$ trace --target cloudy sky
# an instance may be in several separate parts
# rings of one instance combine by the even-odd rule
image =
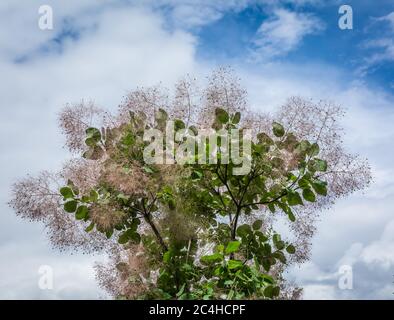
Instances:
[[[169,85],[187,73],[205,76],[218,65],[231,64],[241,77],[244,86],[248,89],[250,102],[254,108],[272,111],[292,95],[332,100],[346,108],[347,114],[343,124],[346,129],[345,143],[350,150],[368,158],[372,167],[374,181],[370,188],[338,202],[332,209],[323,213],[313,243],[312,260],[287,275],[303,286],[307,299],[394,299],[394,152],[391,144],[394,138],[394,5],[392,0],[362,0],[346,1],[353,9],[353,30],[341,30],[338,26],[340,0],[240,0],[193,1],[185,0],[129,1],[125,0],[77,1],[1,0],[0,5],[0,226],[0,298],[105,298],[105,293],[97,289],[92,266],[97,257],[57,252],[50,247],[43,226],[20,220],[6,204],[10,196],[10,185],[19,177],[45,169],[57,169],[69,155],[63,147],[64,141],[56,125],[57,113],[65,103],[92,99],[100,106],[115,110],[127,91],[139,86],[161,83]],[[54,273],[54,290],[39,290],[39,268],[43,265],[52,266]],[[53,10],[53,30],[41,30],[38,25],[41,5],[50,5]],[[353,290],[339,290],[340,268],[343,264],[353,267]]]

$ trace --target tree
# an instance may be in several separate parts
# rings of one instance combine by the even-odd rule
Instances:
[[[213,73],[205,90],[199,92],[193,80],[185,78],[177,84],[174,97],[170,98],[158,87],[137,90],[129,94],[115,116],[96,108],[93,104],[67,105],[60,115],[60,125],[67,138],[68,149],[80,156],[70,161],[58,174],[43,173],[36,178],[29,177],[15,184],[11,204],[19,216],[46,223],[52,243],[60,249],[72,247],[90,251],[106,251],[110,258],[108,264],[97,265],[98,281],[117,298],[196,299],[283,298],[300,298],[300,289],[286,282],[282,272],[292,264],[304,262],[309,257],[310,241],[314,231],[314,222],[322,208],[328,207],[336,198],[365,187],[370,181],[369,167],[365,161],[344,151],[341,145],[341,128],[336,122],[342,115],[341,108],[329,103],[308,101],[294,96],[274,116],[254,113],[247,107],[246,92],[229,69],[221,68]],[[289,233],[280,235],[275,228],[275,221],[284,217],[289,225]],[[158,141],[145,134],[153,129],[163,133],[160,148],[151,147]],[[168,159],[174,163],[146,162],[147,149],[151,156]],[[217,136],[212,140],[199,137],[208,129]],[[247,171],[239,170],[246,164]],[[173,131],[166,130],[173,124]],[[233,132],[237,132],[235,144]]]

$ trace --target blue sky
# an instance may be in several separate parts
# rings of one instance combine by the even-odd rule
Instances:
[[[329,210],[323,212],[314,238],[311,260],[300,268],[295,268],[287,276],[302,285],[307,299],[377,298],[393,299],[394,249],[394,184],[391,178],[394,174],[392,143],[394,136],[394,3],[390,0],[325,1],[321,0],[232,0],[202,1],[161,0],[131,1],[122,0],[44,1],[53,8],[54,30],[39,30],[38,25],[38,8],[43,4],[40,0],[0,1],[0,148],[0,298],[98,298],[106,296],[98,288],[94,278],[93,262],[103,258],[58,252],[52,249],[46,236],[44,226],[20,220],[8,207],[10,185],[18,178],[44,170],[57,170],[69,156],[63,146],[64,141],[56,125],[57,112],[66,104],[91,99],[98,105],[114,111],[127,92],[138,86],[156,85],[159,81],[170,87],[182,76],[189,73],[203,79],[218,65],[228,64],[234,67],[248,93],[249,101],[253,108],[272,112],[293,94],[315,99],[328,99],[345,107],[348,112],[342,123],[346,133],[344,141],[348,149],[370,160],[374,182],[368,189],[339,201]],[[39,265],[51,265],[54,269],[55,280],[54,291],[44,291],[37,287]],[[338,25],[338,7],[349,3],[353,9],[354,30],[339,30]],[[344,264],[353,266],[354,290],[338,290],[339,267]]]
[[[360,78],[364,81],[374,82],[390,91],[394,90],[392,74],[394,65],[393,61],[380,61],[373,65],[363,77],[359,77],[358,70],[363,66],[365,57],[381,51],[377,48],[367,48],[366,44],[370,41],[383,36],[392,37],[393,25],[388,21],[377,21],[377,18],[385,16],[394,10],[394,3],[389,1],[381,1],[379,5],[372,1],[349,1],[345,3],[352,6],[354,15],[353,30],[342,30],[338,27],[339,9],[338,1],[328,1],[323,5],[307,5],[299,9],[294,4],[288,3],[280,7],[290,12],[307,13],[316,16],[325,29],[307,36],[298,43],[297,47],[286,54],[277,58],[278,60],[296,64],[313,63],[320,63],[334,65],[348,70],[349,77]],[[250,52],[254,48],[253,44],[258,27],[273,16],[272,9],[260,4],[256,4],[239,11],[228,11],[218,20],[195,31],[199,38],[199,42],[197,54],[205,59],[212,59],[222,61],[229,61],[249,58]],[[252,64],[257,63],[253,59]]]

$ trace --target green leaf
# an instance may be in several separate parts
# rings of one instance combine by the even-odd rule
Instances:
[[[216,118],[221,124],[225,124],[228,123],[229,119],[229,117],[228,112],[221,108],[216,108],[215,113]]]
[[[281,251],[276,251],[273,255],[274,257],[284,264],[286,263],[286,258],[283,252]]]
[[[303,198],[308,201],[310,202],[314,202],[316,201],[316,197],[313,191],[309,189],[304,189],[303,192]]]
[[[112,237],[114,231],[112,228],[111,230],[107,230],[105,233],[105,234],[108,240],[109,239]]]
[[[171,251],[168,251],[164,253],[163,257],[163,261],[164,263],[168,263],[170,261],[171,257]]]
[[[118,243],[121,244],[126,244],[129,240],[129,238],[126,232],[125,232],[121,234],[120,234],[118,239]]]
[[[297,219],[296,218],[291,210],[288,210],[287,214],[290,221],[293,222]]]
[[[232,300],[234,296],[235,292],[233,289],[231,289],[228,294],[227,298],[228,300]]]
[[[73,198],[74,196],[72,189],[69,187],[62,187],[60,190],[61,195],[66,199]]]
[[[265,255],[267,255],[267,256],[271,254],[272,250],[271,245],[269,243],[265,243],[264,246],[263,250]]]
[[[309,149],[311,145],[309,141],[305,140],[304,140],[297,144],[297,145],[295,149],[296,152],[301,153],[306,153]]]
[[[184,283],[181,287],[177,294],[175,295],[178,297],[182,296],[182,294],[183,294],[185,289],[186,283]]]
[[[295,252],[296,251],[294,246],[293,245],[289,245],[286,247],[286,251],[290,254],[294,254]]]
[[[228,263],[228,268],[231,270],[241,268],[243,267],[243,263],[241,261],[237,260],[229,260]]]
[[[223,260],[223,256],[222,255],[218,253],[215,253],[211,255],[202,256],[200,259],[201,263],[206,264],[210,264],[218,262],[221,262]]]
[[[186,127],[184,122],[183,121],[179,119],[175,119],[174,123],[174,127],[175,131],[178,131],[185,128]]]
[[[85,206],[79,206],[77,210],[76,209],[75,217],[77,220],[81,220],[87,218],[88,214],[88,208]]]
[[[324,160],[319,159],[315,159],[317,170],[321,172],[326,172],[327,170],[327,162]]]
[[[285,133],[284,127],[280,124],[276,122],[273,122],[273,132],[276,137],[282,137]]]
[[[232,286],[234,283],[234,281],[232,280],[226,280],[224,283],[225,286]]]
[[[95,224],[93,221],[89,226],[85,228],[85,232],[89,232],[92,231],[95,225]]]
[[[168,199],[167,204],[168,202],[168,206],[170,210],[175,210],[176,206],[175,200],[173,199]]]
[[[218,130],[222,129],[223,125],[220,121],[216,118],[213,124],[212,123],[212,128],[218,131]]]
[[[121,140],[121,143],[126,146],[130,146],[135,142],[135,138],[134,138],[133,134],[129,133],[128,134],[124,136]]]
[[[263,232],[257,231],[256,230],[255,234],[258,238],[260,241],[261,242],[266,242],[268,239],[269,238],[262,233]]]
[[[229,242],[226,248],[225,252],[227,255],[235,252],[238,251],[240,244],[240,242],[238,241],[233,241]]]
[[[309,153],[310,157],[314,157],[318,155],[320,151],[320,148],[318,144],[317,143],[313,143],[310,147],[309,149]]]
[[[91,127],[87,129],[86,130],[86,138],[85,143],[89,146],[95,146],[101,139],[101,131],[96,128]]]
[[[309,183],[308,176],[306,175],[302,177],[298,182],[299,187],[303,189],[305,188],[309,188]]]
[[[129,202],[130,196],[126,196],[125,194],[121,193],[117,195],[117,199],[121,200],[124,203],[122,204],[127,204],[128,200]]]
[[[255,155],[260,156],[262,155],[267,151],[267,147],[261,144],[253,144],[252,146],[253,154],[257,154]]]
[[[203,174],[201,171],[194,170],[191,175],[191,178],[194,180],[200,180],[202,178]]]
[[[269,145],[271,145],[275,142],[265,133],[259,133],[257,134],[257,138],[259,142],[259,143]]]
[[[323,181],[318,180],[314,180],[316,181],[312,182],[312,186],[315,192],[320,195],[326,196],[327,194],[327,183]]]
[[[92,147],[96,146],[97,143],[95,139],[93,138],[88,138],[86,139],[85,140],[85,144],[90,147]]]
[[[88,127],[90,128],[87,128],[85,132],[88,137],[93,137],[97,139],[100,139],[101,138],[101,134],[100,130],[97,130],[99,129],[92,127]]]
[[[279,296],[280,292],[280,288],[279,286],[275,286],[272,291],[272,296],[275,297]]]
[[[135,232],[130,236],[130,240],[136,244],[139,244],[141,240],[141,237],[139,233]]]
[[[90,201],[93,202],[97,201],[99,197],[99,195],[97,191],[93,189],[90,192]]]
[[[280,250],[284,249],[285,245],[284,241],[279,241],[275,243],[275,247],[279,250]]]
[[[327,162],[324,160],[318,159],[314,159],[309,162],[308,169],[311,171],[316,171],[325,172],[327,169]]]
[[[249,234],[251,233],[251,229],[249,225],[245,224],[242,225],[238,227],[236,232],[238,236],[243,237],[244,237]]]
[[[76,211],[77,207],[77,201],[73,200],[69,201],[68,201],[64,203],[64,210],[69,213],[74,213]]]
[[[264,296],[269,297],[267,298],[272,298],[273,296],[273,286],[267,286],[264,290]]]
[[[215,249],[215,252],[220,253],[222,254],[224,251],[224,245],[220,244],[221,245],[217,245]]]
[[[290,191],[287,196],[287,199],[290,206],[303,205],[303,202],[298,192],[292,191]]]
[[[233,115],[231,123],[232,122],[233,124],[237,124],[239,123],[241,118],[241,113],[239,112],[237,112]]]
[[[126,242],[131,241],[137,244],[141,241],[141,236],[136,231],[132,229],[129,229],[127,230],[121,234],[120,235],[118,239],[118,243],[123,244],[128,243]]]
[[[262,226],[262,220],[258,220],[254,221],[254,222],[252,226],[254,230],[260,230]]]
[[[286,149],[287,150],[291,152],[294,150],[298,142],[298,141],[295,135],[291,133],[288,133],[284,142],[283,145]]]
[[[190,129],[194,134],[195,135],[197,136],[198,134],[198,130],[196,126],[193,125],[189,127],[189,131]]]
[[[83,197],[82,195],[81,202],[85,203],[89,203],[91,201],[89,196],[84,195]]]
[[[144,166],[143,168],[145,172],[153,174],[151,173],[154,173],[153,169],[147,166]]]
[[[271,267],[271,265],[269,259],[265,258],[262,260],[262,264],[265,271],[269,272],[269,271]]]
[[[134,218],[132,221],[130,227],[130,231],[131,229],[134,233],[135,232],[140,224],[140,222],[141,222],[139,218]]]
[[[287,175],[287,179],[290,181],[294,182],[297,181],[297,176],[295,175],[291,172],[290,171]]]

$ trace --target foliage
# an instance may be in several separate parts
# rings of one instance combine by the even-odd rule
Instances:
[[[252,144],[250,173],[243,175],[234,175],[233,170],[236,165],[232,161],[222,164],[223,148],[218,151],[218,164],[188,164],[186,170],[180,166],[172,185],[158,183],[166,170],[166,166],[146,165],[141,155],[146,144],[143,140],[144,130],[151,128],[146,115],[130,113],[130,123],[122,124],[119,128],[105,129],[87,128],[85,142],[88,148],[83,156],[91,160],[98,160],[107,152],[106,166],[120,165],[125,175],[131,169],[130,164],[142,167],[148,179],[147,185],[153,186],[148,193],[127,194],[104,180],[87,193],[80,193],[71,182],[60,189],[66,212],[75,214],[75,219],[90,222],[85,231],[90,232],[95,228],[110,238],[116,233],[118,243],[124,245],[130,243],[139,244],[146,235],[138,230],[142,218],[148,224],[156,238],[156,251],[160,252],[160,270],[154,294],[161,298],[257,298],[272,298],[279,295],[279,287],[273,277],[268,274],[272,266],[286,263],[288,254],[295,254],[295,246],[281,240],[280,234],[261,231],[263,221],[255,220],[252,225],[238,223],[240,216],[248,215],[266,205],[271,211],[282,210],[292,222],[295,218],[291,207],[303,206],[303,201],[316,202],[316,194],[326,195],[326,183],[319,179],[319,174],[327,170],[326,161],[318,158],[319,146],[306,140],[299,141],[279,123],[273,122],[273,138],[260,134]],[[153,218],[154,213],[158,211],[179,211],[185,221],[206,221],[199,225],[199,232],[193,232],[180,239],[177,235],[184,232],[179,225],[176,230],[158,229]],[[237,128],[242,113],[230,114],[222,108],[216,108],[213,126],[216,130],[225,129],[230,139],[230,129]],[[104,205],[119,212],[120,218],[103,227],[89,212],[91,208]],[[204,243],[205,238],[222,240],[209,243],[216,248],[211,254],[203,255],[196,261],[196,252]],[[164,128],[169,118],[165,110],[159,108],[153,127]],[[175,132],[186,127],[181,119],[174,119]],[[185,203],[191,203],[187,211],[181,206]],[[207,154],[211,152],[209,143],[207,143]],[[200,203],[196,208],[193,203]],[[207,280],[200,282],[201,277]]]
[[[331,204],[334,199],[364,187],[370,180],[368,164],[342,150],[336,119],[341,113],[337,106],[313,104],[298,98],[291,98],[275,117],[253,113],[246,108],[245,91],[240,88],[237,80],[224,68],[213,74],[204,94],[196,93],[192,81],[181,80],[172,103],[158,88],[131,92],[115,117],[92,106],[66,107],[60,116],[61,126],[67,137],[67,147],[81,157],[68,163],[58,175],[44,174],[35,179],[30,177],[16,184],[11,204],[18,214],[29,219],[43,221],[48,228],[52,242],[61,249],[72,247],[94,251],[105,250],[110,258],[110,264],[97,266],[99,283],[118,298],[162,299],[261,299],[298,298],[300,290],[292,288],[283,278],[283,271],[292,264],[307,260],[315,219],[320,209]],[[240,137],[246,136],[246,128],[252,131],[251,153],[241,142],[239,150],[250,163],[250,171],[241,175],[234,174],[241,164],[225,160],[224,137],[218,138],[217,163],[199,163],[199,156],[188,158],[185,163],[163,164],[147,164],[144,160],[144,151],[150,142],[142,139],[147,129],[164,131],[169,121],[173,121],[176,135],[189,128],[189,139],[195,139],[200,130],[210,128],[230,137],[232,129],[240,129]],[[294,236],[276,232],[273,221],[281,217],[286,220]],[[175,143],[174,151],[165,139],[165,151],[173,157],[182,147],[183,139]],[[206,156],[215,148],[206,140]],[[103,121],[90,122],[98,117]]]

